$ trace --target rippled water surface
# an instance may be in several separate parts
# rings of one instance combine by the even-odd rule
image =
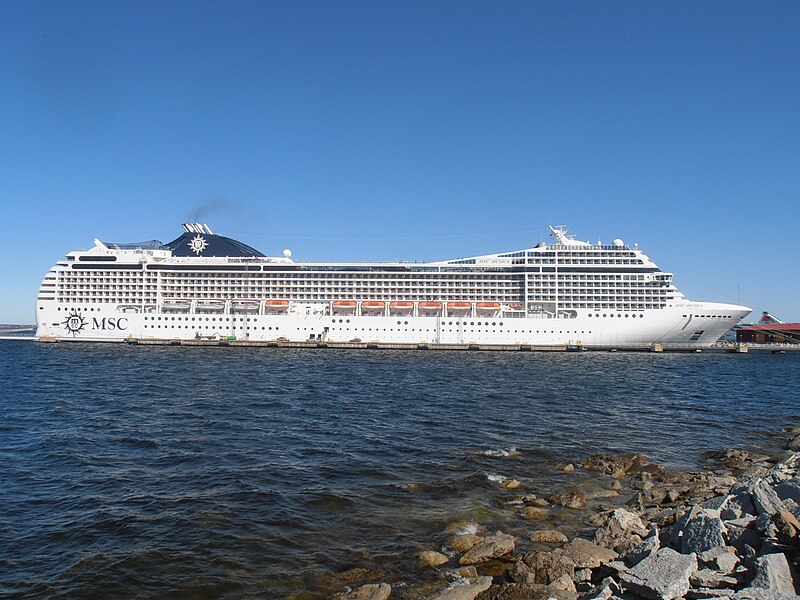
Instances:
[[[578,354],[145,347],[112,345],[0,342],[0,596],[43,598],[278,598],[301,592],[324,598],[331,574],[355,567],[379,568],[398,580],[420,546],[435,546],[447,524],[465,518],[491,526],[511,522],[507,493],[489,479],[493,474],[518,478],[528,492],[559,484],[555,465],[601,451],[638,451],[673,466],[699,466],[704,451],[727,446],[763,446],[799,414],[800,352],[775,355],[582,353]],[[516,457],[494,456],[512,448],[520,450]]]

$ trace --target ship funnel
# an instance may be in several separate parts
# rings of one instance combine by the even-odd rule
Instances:
[[[208,225],[200,223],[184,223],[182,225],[185,231],[189,233],[198,233],[205,234],[214,235],[212,231]]]

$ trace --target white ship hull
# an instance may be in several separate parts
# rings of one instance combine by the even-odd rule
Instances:
[[[660,344],[666,347],[701,348],[711,346],[735,323],[750,312],[749,308],[727,304],[694,302],[643,313],[641,317],[606,311],[581,314],[574,318],[388,316],[323,315],[313,312],[310,307],[295,314],[276,315],[160,313],[143,314],[120,312],[106,306],[75,310],[52,306],[41,312],[37,330],[37,337],[71,341],[118,342],[150,339],[169,340],[222,339],[234,337],[238,340],[267,341],[371,342],[405,344],[477,344],[482,346],[520,344],[539,346],[579,344],[586,348],[634,348]],[[75,321],[70,329],[68,319]]]

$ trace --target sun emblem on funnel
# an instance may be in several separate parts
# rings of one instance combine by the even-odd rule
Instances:
[[[76,311],[72,311],[62,324],[63,324],[67,332],[74,336],[82,332],[87,323],[81,314]]]
[[[189,248],[198,255],[202,253],[206,249],[207,245],[206,240],[202,236],[198,234],[188,243]]]

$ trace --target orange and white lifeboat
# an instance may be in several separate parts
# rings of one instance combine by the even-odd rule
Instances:
[[[386,307],[386,303],[379,301],[361,301],[361,315],[373,315],[384,314]]]
[[[453,316],[458,315],[465,315],[471,311],[472,305],[470,302],[447,302],[447,308],[448,314]]]
[[[522,304],[511,304],[508,306],[509,310],[516,311],[520,311],[524,308]]]
[[[391,313],[401,315],[408,315],[412,313],[414,307],[414,303],[409,301],[392,301],[389,306]]]
[[[424,301],[418,303],[418,311],[420,315],[431,315],[440,313],[442,308],[442,303],[434,301]]]
[[[289,304],[289,300],[267,300],[265,303],[265,307],[267,311],[272,312],[284,313],[288,311]]]
[[[500,308],[500,304],[496,302],[477,302],[476,305],[476,312],[484,315],[488,315],[495,314]]]
[[[335,314],[349,314],[351,315],[355,313],[356,306],[356,302],[351,300],[339,300],[332,303],[332,309]]]

